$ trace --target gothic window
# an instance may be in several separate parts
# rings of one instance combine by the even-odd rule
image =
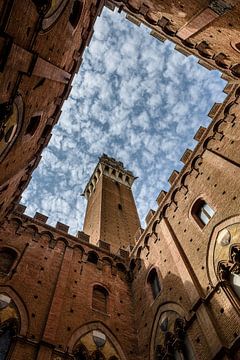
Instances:
[[[157,269],[152,269],[149,274],[148,277],[147,281],[151,288],[153,298],[155,299],[158,295],[160,293],[161,289],[158,277],[156,270]]]
[[[179,316],[177,312],[170,310],[162,313],[159,320],[159,324],[155,340],[155,360],[169,359],[176,360],[187,360],[194,359],[194,355],[189,341],[187,337],[185,320]]]
[[[73,28],[74,29],[76,28],[80,19],[83,8],[83,4],[82,1],[78,0],[75,0],[73,4],[72,11],[69,18],[69,21]]]
[[[193,206],[192,210],[192,214],[195,220],[201,228],[208,224],[208,223],[214,214],[215,213],[213,209],[202,199],[198,199]]]
[[[93,288],[92,303],[92,308],[96,310],[100,311],[104,313],[107,313],[107,302],[108,294],[107,290],[103,287],[99,285],[95,285]]]
[[[17,258],[17,252],[10,248],[3,248],[1,249],[0,250],[0,274],[2,274],[7,275],[10,271],[11,270],[14,263]]]

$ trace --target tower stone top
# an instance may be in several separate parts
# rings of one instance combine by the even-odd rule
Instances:
[[[108,176],[115,181],[124,185],[130,188],[136,178],[131,171],[125,169],[124,164],[105,154],[103,154],[99,159],[99,161],[96,167],[93,172],[93,173],[88,182],[83,193],[83,194],[87,200],[90,196],[95,190],[96,185],[102,175]]]

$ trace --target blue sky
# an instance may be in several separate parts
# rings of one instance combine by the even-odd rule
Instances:
[[[85,52],[82,66],[74,81],[72,91],[68,99],[64,104],[63,111],[59,123],[53,130],[53,135],[49,145],[44,151],[42,159],[22,197],[22,203],[27,206],[26,213],[32,217],[37,210],[50,217],[48,223],[54,225],[58,220],[70,226],[70,233],[75,234],[77,230],[82,228],[86,203],[81,194],[101,154],[106,153],[120,161],[138,177],[132,188],[141,220],[144,226],[144,218],[150,208],[156,209],[156,199],[161,189],[169,190],[167,180],[174,169],[180,170],[183,165],[179,160],[187,147],[193,149],[197,143],[192,139],[200,125],[208,126],[211,119],[206,117],[214,102],[223,102],[225,95],[222,91],[226,83],[220,77],[220,73],[216,71],[209,71],[199,65],[194,57],[185,57],[174,49],[174,44],[167,41],[162,43],[149,35],[149,30],[143,26],[137,27],[125,19],[124,15],[105,9],[96,23],[94,35],[91,44]]]

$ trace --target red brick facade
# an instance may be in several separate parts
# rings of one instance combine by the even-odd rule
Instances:
[[[54,228],[46,224],[47,217],[37,213],[33,219],[24,214],[24,207],[16,204],[40,159],[42,150],[49,140],[52,126],[57,122],[63,101],[69,96],[72,78],[80,66],[83,51],[90,41],[96,16],[100,14],[104,2],[99,0],[71,1],[8,1],[0,1],[0,188],[0,327],[0,355],[3,359],[24,360],[76,359],[97,360],[224,359],[239,359],[240,265],[240,216],[239,212],[240,196],[239,150],[240,136],[240,92],[239,27],[240,5],[238,0],[161,1],[151,0],[106,1],[105,5],[112,9],[116,6],[127,13],[127,18],[137,24],[144,23],[152,28],[151,34],[161,40],[169,39],[176,43],[176,48],[183,53],[197,55],[200,63],[211,69],[220,69],[229,82],[225,89],[228,96],[223,104],[215,104],[208,115],[213,119],[208,129],[200,128],[195,137],[198,143],[194,151],[186,150],[182,158],[184,165],[180,172],[173,171],[169,179],[172,189],[167,193],[161,191],[157,199],[158,210],[148,212],[146,230],[140,229],[138,217],[131,191],[133,175],[112,159],[105,157],[100,162],[103,166],[99,173],[97,167],[85,190],[88,201],[84,230],[75,237],[68,234],[68,227],[60,223]]]

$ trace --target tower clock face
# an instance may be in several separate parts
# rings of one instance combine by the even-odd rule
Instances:
[[[0,159],[12,144],[15,138],[15,136],[17,132],[19,124],[19,114],[18,109],[16,104],[14,102],[13,106],[13,110],[11,114],[9,117],[0,123]]]

